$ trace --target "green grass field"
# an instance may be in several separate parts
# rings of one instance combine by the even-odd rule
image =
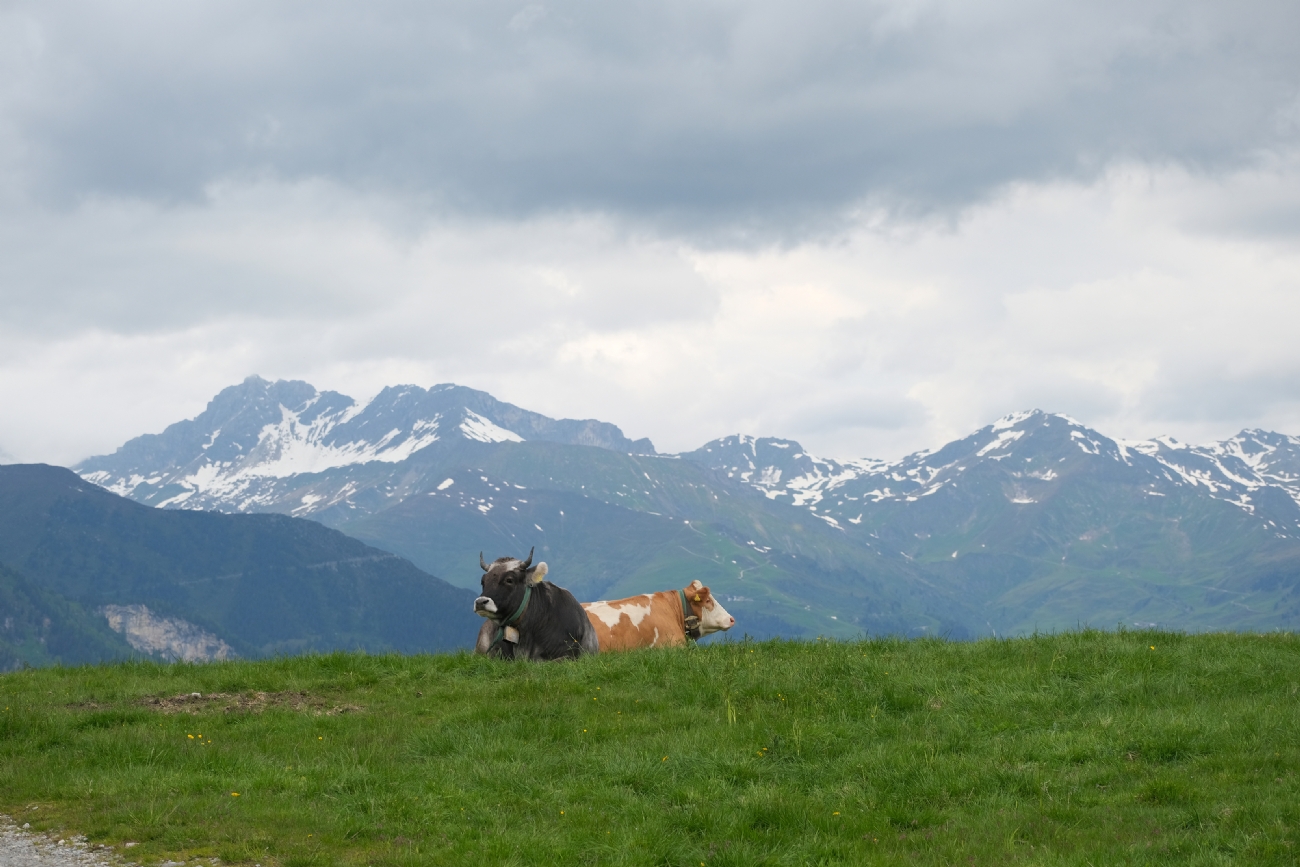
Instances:
[[[1083,632],[1005,641],[732,642],[677,650],[602,656],[564,664],[510,664],[462,655],[401,657],[346,654],[205,665],[137,664],[14,672],[0,678],[0,810],[40,831],[87,835],[142,862],[216,856],[226,862],[268,865],[401,864],[749,865],[886,864],[1296,864],[1300,853],[1300,636]]]

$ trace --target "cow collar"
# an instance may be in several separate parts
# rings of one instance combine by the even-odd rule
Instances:
[[[489,648],[490,649],[500,643],[506,635],[506,629],[512,624],[517,622],[522,616],[529,603],[533,587],[529,585],[525,587],[525,594],[519,606],[511,616],[503,620],[498,621],[498,626],[497,633]]]
[[[684,590],[678,589],[678,593],[682,609],[686,637],[697,640],[701,637],[700,618],[693,613]]]

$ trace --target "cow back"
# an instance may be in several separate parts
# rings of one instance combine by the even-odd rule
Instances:
[[[597,638],[601,652],[628,650],[651,647],[679,646],[687,643],[682,610],[677,591],[660,591],[619,600],[584,603],[583,608]]]

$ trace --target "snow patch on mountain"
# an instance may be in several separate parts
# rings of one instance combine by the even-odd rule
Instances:
[[[327,438],[351,413],[319,416],[305,423],[300,413],[281,406],[282,417],[279,423],[263,427],[253,452],[234,461],[206,461],[191,471],[165,480],[168,484],[181,486],[184,490],[158,503],[160,507],[179,507],[196,495],[227,501],[242,500],[240,510],[266,502],[266,495],[255,493],[259,480],[287,478],[370,462],[398,463],[438,440],[439,416],[416,422],[408,432],[394,427],[374,441],[356,440],[329,442]],[[294,514],[313,512],[328,498],[318,495],[304,497]],[[138,480],[134,476],[127,482],[107,486],[133,490],[142,481],[156,485],[165,479]],[[102,484],[103,472],[87,475],[88,480]]]
[[[467,438],[478,441],[491,443],[504,442],[523,442],[524,438],[514,432],[499,426],[475,412],[467,409],[459,429]]]
[[[1024,435],[1024,430],[1001,430],[996,439],[979,450],[976,454],[977,457],[982,457],[993,451],[1005,446],[1009,445]]]
[[[374,461],[396,463],[407,459],[414,453],[438,440],[439,415],[415,422],[408,434],[396,426],[374,441],[354,440],[341,443],[328,443],[325,437],[350,418],[352,407],[337,415],[322,415],[305,424],[300,419],[300,413],[281,406],[282,418],[279,424],[266,427],[261,431],[255,455],[260,459],[243,467],[231,477],[242,475],[282,478],[304,473],[318,473],[335,468]],[[193,478],[197,486],[200,481],[197,473]]]
[[[147,478],[137,473],[124,477],[116,478],[110,473],[106,471],[98,471],[82,475],[86,480],[98,485],[120,496],[129,497],[134,490],[143,484],[155,485],[162,481],[161,475]]]
[[[1009,414],[997,420],[991,425],[991,429],[996,432],[1003,431],[1007,429],[1013,428],[1034,417],[1039,412],[1035,411],[1023,411]]]

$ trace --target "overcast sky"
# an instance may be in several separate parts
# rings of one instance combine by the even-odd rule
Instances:
[[[1279,2],[946,2],[392,2],[0,2],[0,458],[68,464],[198,413],[216,392],[250,374],[303,380],[362,398],[389,384],[457,382],[554,417],[598,417],[674,452],[735,432],[793,437],[818,454],[886,458],[941,444],[1019,408],[1065,412],[1112,436],[1213,440],[1250,426],[1300,433],[1300,3]]]

